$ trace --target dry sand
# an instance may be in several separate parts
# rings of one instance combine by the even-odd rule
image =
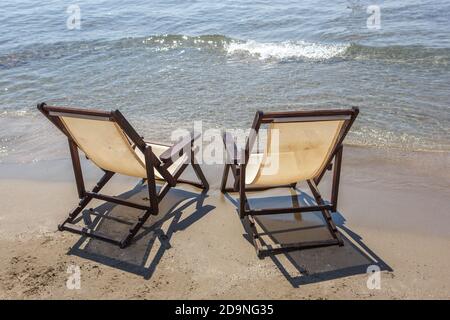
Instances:
[[[169,193],[163,203],[160,216],[150,219],[135,244],[124,250],[102,242],[56,231],[56,226],[67,214],[77,201],[70,162],[66,160],[21,164],[0,164],[0,299],[111,299],[115,298],[134,299],[299,299],[386,298],[390,299],[429,298],[450,299],[450,188],[450,156],[446,153],[420,153],[383,152],[372,149],[348,147],[345,151],[340,194],[339,211],[333,216],[345,238],[345,246],[306,250],[258,259],[238,216],[233,201],[237,195],[223,196],[218,189],[221,172],[221,166],[203,167],[212,186],[207,194],[202,194],[195,188],[181,184]],[[119,177],[104,191],[141,201],[146,191],[133,179]],[[298,228],[321,222],[315,213],[306,213],[293,219],[281,221],[266,220],[268,229],[281,225],[291,228]],[[140,212],[131,209],[93,203],[94,210],[128,222]],[[291,200],[291,191],[280,189],[263,195],[275,195],[270,200],[254,199],[253,204],[279,205]],[[129,226],[109,219],[98,224],[98,229],[119,237]],[[381,268],[381,289],[367,288],[367,267],[374,264]],[[72,265],[79,266],[81,271],[81,289],[69,290],[65,284],[69,276],[67,269]],[[290,238],[323,237],[321,227],[290,232]],[[98,176],[97,170],[87,167],[88,181],[93,182]],[[300,193],[299,201],[309,201],[308,193]],[[329,192],[326,179],[323,183],[324,196]],[[85,213],[84,220],[96,219]]]

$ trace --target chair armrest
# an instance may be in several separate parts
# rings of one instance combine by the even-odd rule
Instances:
[[[159,158],[163,163],[167,162],[171,160],[174,161],[183,155],[185,149],[191,150],[193,142],[198,139],[201,135],[201,133],[198,133],[194,134],[190,134],[189,137],[185,137],[180,141],[176,144],[172,146],[161,154]]]
[[[228,132],[225,132],[223,136],[223,140],[228,158],[228,160],[231,160],[233,165],[234,164],[236,165],[241,163],[241,157],[243,153],[243,150],[238,148],[235,142],[235,140],[232,134]]]
[[[159,146],[171,147],[172,145],[165,143],[157,142],[144,139],[144,141],[146,144],[161,145]]]

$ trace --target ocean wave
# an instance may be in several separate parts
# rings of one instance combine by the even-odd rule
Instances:
[[[188,36],[186,35],[159,35],[146,37],[138,40],[143,44],[149,46],[155,46],[171,48],[176,49],[174,48],[182,47],[215,48],[222,49],[228,44],[237,40],[221,35],[214,34],[212,35]]]
[[[375,60],[390,63],[407,63],[448,66],[450,61],[450,48],[431,48],[420,46],[369,46],[353,43],[342,43],[334,44],[314,42],[307,42],[302,40],[278,42],[260,42],[253,40],[245,40],[235,39],[222,35],[206,35],[194,36],[165,34],[143,37],[135,37],[112,40],[99,40],[68,42],[60,42],[49,44],[36,44],[22,48],[15,52],[0,55],[0,68],[7,69],[17,67],[38,60],[71,58],[102,53],[114,54],[115,50],[124,50],[148,48],[154,51],[167,51],[192,48],[199,50],[207,50],[232,57],[246,56],[260,60],[295,61],[358,60],[362,61]]]
[[[22,47],[16,51],[0,55],[0,69],[6,69],[23,66],[33,61],[41,61],[51,59],[67,59],[104,53],[111,54],[123,50],[149,48],[155,51],[167,51],[182,48],[213,49],[223,50],[225,45],[234,40],[223,35],[205,35],[197,36],[175,35],[166,34],[144,37],[131,37],[112,40],[96,40],[57,42],[48,44],[38,43]]]
[[[306,60],[320,60],[318,61],[333,59],[331,58],[342,56],[348,48],[348,45],[321,44],[315,43],[309,43],[304,41],[273,43],[262,43],[251,40],[242,42],[232,41],[224,47],[229,55],[242,53],[246,53],[259,59],[264,60],[268,60],[272,59],[279,60],[295,60],[299,59]]]
[[[416,45],[394,46],[371,46],[354,43],[329,43],[309,42],[301,40],[297,40],[278,42],[261,42],[253,40],[242,40],[216,34],[212,35],[189,36],[185,35],[159,35],[142,38],[130,38],[118,40],[115,46],[121,46],[142,45],[151,47],[157,50],[165,51],[186,48],[206,49],[215,50],[219,53],[224,53],[230,56],[247,56],[256,58],[260,60],[291,61],[300,61],[351,60],[375,60],[390,63],[404,63],[449,65],[450,59],[450,48],[433,48]]]
[[[11,109],[13,110],[4,110],[0,111],[0,118],[10,118],[25,117],[33,114],[30,112],[30,110],[22,109],[17,110]]]
[[[389,46],[381,47],[360,45],[355,43],[345,44],[329,44],[300,41],[295,41],[263,43],[251,40],[247,41],[232,41],[225,45],[226,50],[229,55],[242,54],[246,54],[257,58],[261,60],[293,61],[323,61],[328,60],[353,61],[377,61],[386,63],[430,65],[448,66],[450,62],[450,48],[430,48],[419,46]]]
[[[450,61],[450,48],[431,48],[420,46],[384,46],[380,47],[359,45],[353,43],[347,48],[343,57],[350,60],[375,60],[393,63],[400,63],[431,64],[448,66]]]

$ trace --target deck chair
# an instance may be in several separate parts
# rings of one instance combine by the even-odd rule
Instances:
[[[78,206],[71,211],[69,215],[57,228],[61,231],[67,231],[109,242],[118,245],[123,248],[130,244],[133,238],[149,217],[159,213],[158,205],[169,190],[179,182],[187,183],[203,189],[208,189],[208,183],[200,167],[195,161],[195,149],[192,144],[200,135],[188,138],[172,146],[147,142],[137,133],[121,113],[117,110],[108,112],[102,111],[49,106],[41,102],[37,107],[63,134],[67,136],[77,189],[80,200]],[[142,210],[141,214],[122,240],[117,240],[99,232],[73,223],[76,218],[93,198]],[[128,201],[120,198],[99,193],[115,173],[139,178],[147,182],[149,204],[142,204]],[[91,161],[105,173],[91,191],[87,191],[84,183],[78,149]],[[189,162],[201,183],[180,179],[180,176],[187,167]],[[161,189],[157,192],[157,181],[163,182]]]
[[[221,192],[239,192],[239,214],[241,219],[247,218],[250,231],[257,254],[260,258],[268,254],[286,252],[306,248],[336,245],[343,246],[343,241],[332,219],[330,212],[335,212],[337,208],[340,174],[344,139],[358,114],[359,108],[345,109],[284,112],[257,112],[252,125],[252,129],[246,141],[245,149],[238,149],[233,136],[226,132],[223,137],[226,150],[227,159],[224,170],[221,186]],[[315,241],[268,246],[261,242],[256,228],[254,216],[276,214],[320,211],[332,236],[331,240]],[[296,184],[301,181],[306,181],[317,204],[310,206],[297,206],[286,208],[254,209],[250,208],[246,194],[247,191],[257,191],[280,187],[287,187],[296,188]],[[332,169],[334,163],[331,198],[329,202],[324,201],[319,191],[318,186],[325,172]],[[264,152],[252,152],[261,125],[268,125],[266,146]],[[230,170],[234,179],[233,187],[227,187],[227,182]],[[277,139],[278,145],[274,149],[273,144],[273,139]],[[274,161],[278,161],[278,166],[273,166]]]

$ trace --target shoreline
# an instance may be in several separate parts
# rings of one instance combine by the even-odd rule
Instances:
[[[427,172],[431,168],[435,168],[438,170],[443,170],[450,169],[450,150],[406,150],[394,147],[387,148],[369,145],[344,144],[345,151],[348,157],[347,162],[351,161],[351,164],[347,163],[347,166],[354,165],[361,166],[357,161],[370,161],[371,163],[382,162],[381,165],[388,163],[392,166],[405,165],[410,169],[413,167],[422,171],[421,173]],[[32,168],[36,166],[36,170],[46,170],[50,167],[55,165],[59,170],[61,166],[67,166],[67,162],[71,171],[70,157],[66,145],[62,144],[64,156],[52,159],[44,159],[28,161],[0,161],[0,178],[22,179],[26,180],[30,179],[41,180],[44,178],[42,172],[32,172]],[[49,172],[51,176],[45,176],[45,179],[52,179],[57,178],[58,172]],[[65,182],[73,178],[70,174],[61,176]],[[442,172],[450,179],[450,173]],[[83,155],[80,161],[86,163]],[[86,178],[93,178],[88,175]],[[200,163],[200,165],[205,166],[205,164]]]
[[[71,165],[69,159],[20,164],[0,163],[0,202],[3,208],[0,218],[0,253],[4,258],[0,264],[0,298],[38,299],[42,298],[61,299],[105,298],[186,299],[212,298],[225,299],[304,299],[379,298],[399,299],[428,298],[449,299],[450,285],[443,280],[450,278],[448,269],[450,232],[446,226],[450,225],[449,207],[450,154],[381,151],[373,148],[345,146],[338,211],[332,215],[346,239],[346,246],[306,250],[259,260],[252,246],[245,237],[245,231],[229,199],[221,194],[218,187],[222,170],[220,165],[202,166],[211,185],[210,191],[202,197],[196,188],[180,184],[170,194],[160,219],[161,226],[154,230],[150,220],[141,238],[127,249],[122,250],[108,244],[64,232],[56,232],[56,226],[78,202]],[[104,192],[108,194],[120,194],[134,188],[139,180],[119,176]],[[73,264],[80,266],[82,274],[81,290],[66,289],[67,267]],[[367,278],[366,269],[371,263],[381,267],[381,290],[369,290],[366,286]],[[98,171],[85,165],[88,185],[98,177]],[[110,214],[122,214],[126,217],[134,217],[137,213],[113,207]],[[120,234],[122,227],[106,223],[101,226],[108,232]],[[321,184],[324,196],[328,196],[329,175]],[[287,191],[276,189],[272,194],[283,198]],[[94,203],[93,207],[100,211],[100,203]]]
[[[0,128],[3,128],[4,142],[4,146],[0,147],[0,165],[5,164],[12,164],[16,163],[25,164],[44,161],[55,161],[69,159],[68,153],[66,153],[67,143],[63,136],[58,135],[47,135],[50,133],[57,132],[55,128],[38,114],[34,108],[27,117],[21,116],[8,118],[0,116]],[[412,145],[407,141],[402,146],[402,141],[393,141],[387,140],[384,144],[376,141],[361,140],[361,132],[352,137],[352,132],[350,132],[345,145],[348,148],[355,149],[370,150],[370,152],[379,154],[416,155],[446,155],[450,154],[450,150],[446,141],[439,141],[438,145],[429,145],[422,143],[418,145]],[[165,122],[165,127],[148,128],[142,120],[132,118],[132,123],[146,136],[163,143],[173,143],[169,138],[171,133],[166,131],[168,127],[177,128],[192,129],[183,121],[169,122]],[[203,129],[217,129],[217,124],[208,122]],[[12,134],[9,127],[10,123],[15,123],[20,125],[20,130],[14,129]],[[250,124],[247,123],[241,127],[229,126],[229,128],[244,129]],[[43,145],[40,137],[45,135],[47,143]],[[30,132],[24,137],[22,131],[26,129]],[[17,140],[17,136],[22,137]]]

